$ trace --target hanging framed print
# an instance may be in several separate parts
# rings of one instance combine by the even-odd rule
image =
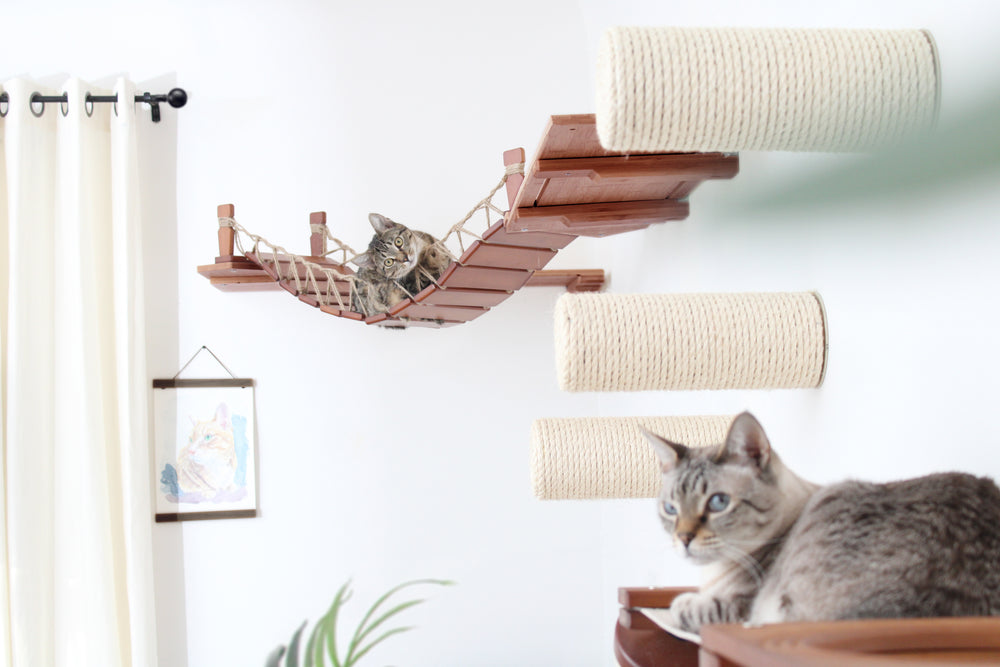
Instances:
[[[155,436],[154,473],[156,522],[203,519],[244,518],[257,516],[255,431],[253,380],[249,378],[182,379],[153,379]]]

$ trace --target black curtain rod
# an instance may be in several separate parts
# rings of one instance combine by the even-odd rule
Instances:
[[[159,122],[161,118],[159,103],[165,102],[174,108],[181,108],[187,103],[187,94],[182,88],[174,88],[166,94],[154,95],[147,92],[135,95],[134,102],[150,104],[152,122]],[[42,116],[44,112],[46,103],[55,103],[68,104],[68,92],[61,95],[49,96],[34,92],[31,96],[29,104],[32,112],[36,117]],[[95,103],[118,103],[117,95],[92,95],[88,93],[85,100],[85,104],[91,105]],[[9,94],[3,91],[0,95],[0,105],[9,105]],[[7,116],[8,109],[0,109],[0,117]],[[40,105],[40,109],[36,111],[35,105]]]

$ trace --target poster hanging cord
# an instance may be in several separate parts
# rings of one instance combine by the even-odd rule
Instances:
[[[173,377],[172,380],[177,380],[178,377],[203,350],[208,351],[218,364],[229,373],[232,378],[236,379],[236,375],[219,359],[217,355],[204,345],[202,345],[196,352]]]

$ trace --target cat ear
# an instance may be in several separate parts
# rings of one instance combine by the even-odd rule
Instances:
[[[771,457],[771,445],[762,427],[753,415],[748,412],[743,412],[735,418],[731,426],[725,442],[716,458],[717,461],[731,461],[744,464],[751,464],[761,471],[767,466]]]
[[[385,232],[395,224],[392,220],[378,213],[369,213],[369,221],[376,232],[381,233]]]
[[[373,263],[371,258],[368,253],[363,253],[358,255],[353,258],[353,263],[360,268],[368,268],[372,267]]]
[[[641,427],[641,431],[656,453],[660,463],[661,471],[665,473],[675,468],[680,461],[687,457],[689,449],[683,445],[671,442]]]

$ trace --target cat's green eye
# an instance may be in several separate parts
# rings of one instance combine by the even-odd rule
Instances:
[[[391,267],[394,263],[394,259],[392,258],[386,258],[384,261],[384,266],[387,267]]]
[[[663,513],[668,516],[675,516],[678,512],[676,507],[667,501],[663,501],[661,507]]]
[[[707,509],[712,512],[720,512],[725,510],[730,504],[730,498],[727,494],[721,493],[716,493],[710,497],[707,505]]]
[[[403,241],[402,237],[396,237],[394,243],[397,248],[401,248],[403,245]]]

